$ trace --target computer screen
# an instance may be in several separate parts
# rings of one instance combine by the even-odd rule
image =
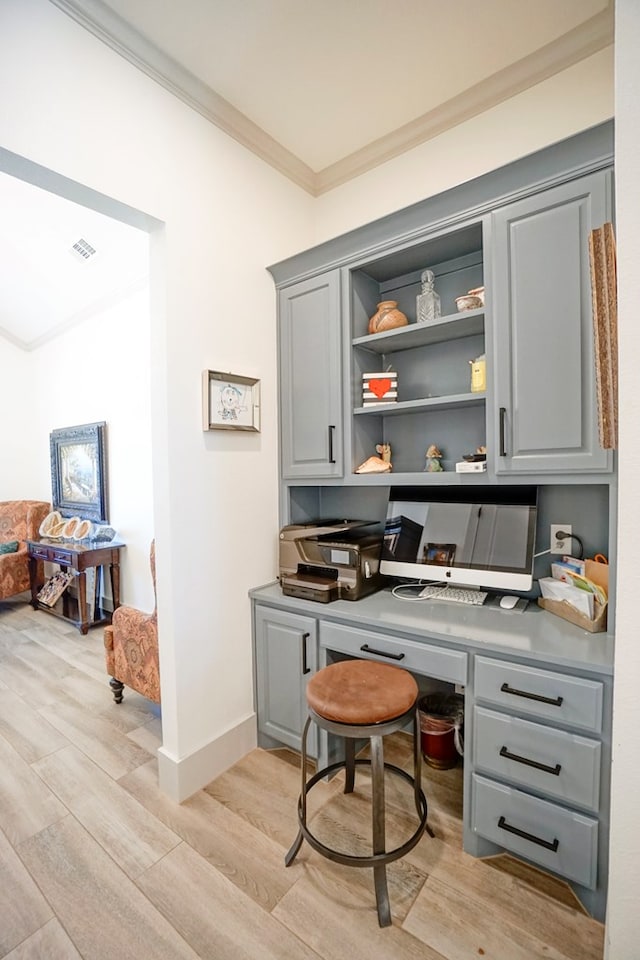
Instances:
[[[404,578],[502,590],[528,591],[532,587],[538,488],[530,486],[477,486],[469,487],[391,487],[387,512],[380,568],[382,574]]]

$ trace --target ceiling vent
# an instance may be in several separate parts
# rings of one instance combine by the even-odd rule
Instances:
[[[70,251],[75,258],[83,261],[87,261],[93,258],[97,252],[95,248],[84,239],[80,237],[72,246]]]

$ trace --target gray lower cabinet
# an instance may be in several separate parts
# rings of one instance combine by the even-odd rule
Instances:
[[[341,355],[340,272],[336,270],[319,277],[309,279],[282,289],[279,294],[280,411],[282,478],[289,479],[311,477],[324,478],[341,477],[343,473],[343,448]]]
[[[345,658],[365,658],[398,665],[415,675],[420,689],[465,687],[465,727],[463,833],[464,851],[479,858],[507,851],[568,881],[583,904],[598,919],[604,919],[607,886],[611,741],[612,677],[608,665],[610,639],[593,640],[590,663],[583,663],[587,641],[569,623],[561,633],[558,659],[548,666],[539,654],[548,648],[546,614],[537,608],[519,615],[520,644],[530,655],[511,648],[513,620],[500,621],[500,615],[482,607],[458,614],[443,636],[443,624],[435,610],[432,634],[430,616],[416,604],[399,604],[382,592],[353,603],[320,604],[283,597],[277,584],[257,589],[253,597],[257,704],[259,745],[267,748],[285,745],[298,750],[307,713],[305,691],[309,677],[318,669]],[[309,751],[322,766],[337,759],[337,745],[311,725]]]
[[[529,664],[478,656],[474,664],[474,702],[472,728],[470,795],[471,799],[470,827],[476,835],[561,876],[582,888],[578,894],[596,916],[602,917],[605,903],[608,802],[602,772],[608,761],[603,737],[608,734],[608,711],[604,710],[605,686],[603,681],[538,668]]]
[[[590,231],[611,219],[612,174],[604,170],[557,186],[496,210],[492,216],[492,300],[495,331],[495,468],[497,474],[601,471],[612,470],[612,454],[599,447],[598,437],[588,239]]]
[[[305,691],[309,677],[316,671],[318,662],[317,621],[312,618],[257,605],[255,609],[254,647],[255,659],[256,692],[259,739],[260,746],[271,747],[283,744],[299,751],[301,747],[301,737],[307,713]],[[309,734],[308,753],[315,757],[317,753],[315,728],[312,724]]]

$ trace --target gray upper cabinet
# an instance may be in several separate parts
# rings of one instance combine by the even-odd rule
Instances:
[[[316,278],[312,278],[282,289],[279,295],[280,406],[282,475],[286,479],[313,477],[321,478],[341,477],[343,473],[343,450],[341,357],[340,274],[337,270]]]
[[[493,263],[492,303],[495,328],[495,466],[497,474],[608,471],[612,469],[612,454],[599,447],[596,404],[588,233],[611,218],[611,174],[605,170],[568,182],[499,209],[492,215]]]

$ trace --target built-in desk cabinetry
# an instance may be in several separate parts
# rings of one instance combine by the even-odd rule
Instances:
[[[303,699],[304,686],[313,671],[343,657],[358,657],[396,664],[413,673],[422,689],[433,680],[465,689],[464,847],[471,855],[484,856],[507,850],[568,880],[588,910],[602,920],[606,902],[613,647],[613,638],[606,634],[589,634],[532,604],[524,613],[500,610],[497,606],[459,609],[455,604],[403,603],[385,590],[357,602],[339,601],[325,605],[283,596],[278,584],[252,590],[259,744],[265,748],[285,744],[298,748],[306,711]],[[331,739],[324,732],[312,746],[322,765],[333,759]]]
[[[615,588],[616,477],[614,455],[598,445],[588,243],[589,231],[612,218],[613,127],[605,124],[271,266],[279,297],[280,525],[343,518],[384,522],[390,485],[534,484],[539,487],[535,577],[549,576],[549,523],[568,523],[584,543],[586,555],[608,553],[611,588]],[[477,857],[508,850],[569,880],[586,906],[603,919],[606,900],[613,636],[587,633],[531,603],[525,613],[427,603],[403,604],[384,591],[355,602],[316,603],[285,597],[277,584],[252,591],[259,743],[300,747],[306,681],[313,671],[340,657],[373,657],[407,667],[415,676],[465,688],[464,847]],[[398,401],[377,407],[363,405],[362,374],[389,371],[398,375]],[[433,270],[443,315],[431,324],[416,323],[416,298],[425,268]],[[371,336],[368,321],[382,300],[395,300],[410,322],[405,326]],[[383,443],[391,444],[392,473],[361,475],[354,472]],[[479,475],[455,472],[455,463],[481,445],[487,446],[487,472]],[[485,307],[459,314],[454,299],[484,284]],[[470,360],[486,355],[486,392],[471,392]],[[425,472],[425,453],[431,443],[442,449],[443,473]],[[325,734],[311,748],[323,763],[332,746]]]

